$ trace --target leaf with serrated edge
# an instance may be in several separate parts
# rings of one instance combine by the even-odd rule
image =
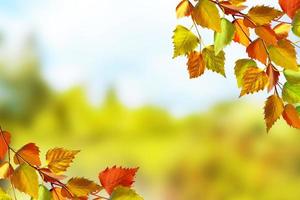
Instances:
[[[48,167],[51,171],[57,174],[61,174],[67,170],[67,169],[70,165],[75,157],[75,155],[80,151],[76,150],[68,150],[61,148],[55,148],[50,150],[49,150],[46,155],[46,159]]]
[[[185,27],[180,25],[178,25],[174,31],[173,39],[174,49],[174,53],[173,58],[178,57],[176,56],[186,55],[191,52],[198,46],[199,42],[199,40],[197,36],[192,32]]]
[[[235,73],[237,81],[238,87],[240,88],[243,84],[243,78],[245,73],[249,67],[257,67],[257,65],[255,61],[250,59],[239,59],[241,60],[237,60],[235,66]]]
[[[222,51],[217,55],[215,55],[214,48],[214,46],[212,45],[205,48],[204,48],[202,52],[206,67],[208,69],[218,73],[226,77],[225,74],[225,55],[224,51]]]
[[[200,76],[204,73],[205,69],[205,63],[202,54],[199,52],[194,51],[190,53],[188,57],[188,61],[187,64],[190,77],[191,78],[195,78]]]
[[[267,130],[269,133],[269,131],[274,124],[280,117],[281,116],[284,109],[284,105],[282,99],[275,94],[268,98],[265,104],[264,111],[265,117],[265,121],[267,126]]]
[[[14,157],[14,163],[17,164],[21,164],[26,162],[24,160],[32,165],[40,166],[41,164],[40,158],[39,155],[40,152],[38,147],[33,143],[28,143],[18,150]]]
[[[275,33],[278,40],[286,39],[287,38],[292,27],[290,24],[286,23],[281,23],[277,25],[276,25],[273,29]]]
[[[257,67],[249,67],[245,73],[243,80],[242,90],[240,96],[240,97],[246,94],[257,92],[264,89],[268,83],[268,78],[266,73]]]
[[[251,20],[253,22],[258,26],[266,25],[270,23],[273,20],[283,15],[284,14],[280,11],[271,7],[265,6],[255,6],[250,9],[247,15]]]
[[[66,187],[67,187],[69,192],[70,192],[76,197],[85,197],[90,194],[95,192],[96,193],[100,191],[101,189],[101,187],[99,185],[92,181],[85,178],[74,177],[76,178],[72,178],[67,182]],[[64,196],[67,196],[63,194],[65,193],[63,191],[62,194]]]
[[[182,0],[178,5],[176,8],[176,14],[177,18],[187,17],[190,16],[193,10],[193,5],[188,1],[190,0]]]
[[[38,180],[38,176],[34,168],[26,164],[21,164],[16,169],[11,177],[11,182],[16,189],[29,195],[32,197],[37,198],[38,196],[38,187],[39,185]]]

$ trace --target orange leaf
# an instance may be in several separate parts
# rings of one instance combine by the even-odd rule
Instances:
[[[275,31],[269,26],[260,26],[255,29],[256,34],[263,40],[264,40],[267,45],[276,45],[277,43],[277,39]]]
[[[250,42],[249,38],[250,36],[250,32],[248,27],[244,25],[244,20],[240,19],[238,19],[233,22],[233,23],[235,27],[236,31],[235,32],[234,39],[233,39],[234,41],[239,43],[247,47],[248,46]]]
[[[292,25],[285,23],[279,23],[281,24],[276,25],[273,29],[275,33],[278,40],[286,39],[287,38],[290,31],[292,27]]]
[[[193,10],[193,5],[187,0],[182,0],[178,5],[176,8],[176,12],[177,18],[187,17],[190,16]]]
[[[247,8],[247,6],[239,5],[234,5],[227,1],[222,1],[224,2],[220,2],[220,4],[224,10],[224,13],[228,15],[230,15],[238,13]]]
[[[99,179],[102,185],[109,195],[110,195],[117,186],[131,187],[131,186],[134,182],[134,178],[138,169],[139,168],[131,168],[125,169],[127,168],[117,167],[115,166],[111,168],[108,168],[100,173],[99,175]]]
[[[61,173],[65,172],[72,162],[75,157],[75,155],[80,151],[75,150],[75,151],[70,150],[66,150],[62,148],[56,148],[49,150],[46,155],[46,160],[48,164],[48,168],[53,172],[57,174],[61,174]]]
[[[39,156],[39,152],[40,152],[38,147],[33,143],[29,143],[25,145],[20,149],[18,150],[14,157],[14,163],[17,164],[21,164],[25,162],[24,160],[25,160],[32,165],[40,166],[41,164],[40,158]]]
[[[8,178],[13,174],[14,170],[12,166],[7,162],[4,162],[0,164],[0,179],[6,179]]]
[[[300,129],[300,120],[299,115],[295,107],[291,104],[287,104],[284,109],[284,111],[282,115],[286,122],[291,126],[295,128],[296,128]]]
[[[52,195],[53,200],[67,200],[67,198],[62,195],[62,189],[58,187],[55,187],[53,188],[49,191],[53,194]],[[73,197],[69,195],[68,198],[72,198]]]
[[[190,53],[188,57],[188,62],[187,62],[190,78],[195,78],[200,76],[204,73],[205,67],[205,63],[202,54],[199,52],[194,51]]]
[[[67,177],[63,175],[57,175],[53,173],[50,169],[46,168],[40,168],[39,170],[41,173],[42,179],[46,182],[55,183],[55,182],[63,180],[63,179]]]
[[[268,91],[269,93],[277,84],[278,83],[280,74],[278,70],[274,68],[275,67],[271,64],[269,65],[268,66],[266,72],[268,76],[269,80]]]
[[[251,43],[247,48],[247,50],[246,50],[249,56],[250,57],[258,60],[264,64],[266,64],[267,58],[268,58],[268,54],[267,53],[263,42],[262,39],[257,39]]]
[[[292,19],[293,19],[298,9],[299,11],[300,7],[300,0],[279,0],[279,3],[283,11]]]
[[[7,143],[9,146],[10,142],[10,137],[11,137],[9,132],[3,131],[1,131],[0,138],[0,160],[3,160],[4,159],[8,149]]]
[[[240,96],[240,97],[246,94],[257,92],[264,89],[268,82],[268,77],[266,73],[257,67],[249,67],[245,73],[243,80],[242,90]]]
[[[280,117],[282,114],[284,109],[284,105],[282,99],[276,95],[272,95],[267,99],[264,110],[265,115],[265,119],[267,127],[267,131],[269,131],[274,124]]]

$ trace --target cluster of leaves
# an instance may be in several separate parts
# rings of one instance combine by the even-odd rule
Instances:
[[[42,166],[39,154],[40,152],[38,147],[33,143],[28,143],[16,151],[10,146],[11,135],[9,132],[1,130],[0,141],[0,161],[2,161],[0,165],[0,179],[8,180],[11,184],[15,200],[17,199],[15,192],[15,189],[27,194],[33,199],[42,200],[67,200],[71,199],[84,200],[90,199],[97,200],[103,200],[107,199],[112,200],[144,200],[131,187],[134,182],[134,179],[138,168],[128,168],[116,167],[108,168],[99,173],[99,178],[100,184],[85,178],[79,177],[74,177],[63,183],[63,180],[67,178],[64,174],[79,151],[75,150],[68,150],[61,148],[50,149],[46,154],[46,165]],[[0,188],[0,199],[5,200],[11,200],[12,198]],[[105,190],[109,197],[104,197],[99,194]],[[15,169],[11,162],[11,158],[16,166]],[[12,152],[14,154],[13,159],[11,156]],[[39,177],[40,175],[40,179],[42,183],[39,183]],[[8,160],[4,161],[7,156]]]
[[[174,46],[174,58],[178,56],[187,56],[188,60],[187,65],[190,78],[196,78],[202,75],[206,69],[211,70],[225,76],[225,52],[222,50],[233,41],[245,46],[248,58],[236,60],[235,71],[238,86],[241,90],[240,97],[266,89],[270,95],[266,101],[264,110],[267,129],[268,132],[275,122],[282,116],[290,126],[300,129],[300,108],[298,105],[300,102],[300,72],[295,48],[299,47],[296,42],[289,41],[288,37],[291,32],[300,38],[300,4],[300,0],[278,0],[282,11],[272,7],[261,5],[249,8],[245,4],[247,0],[195,0],[194,3],[188,0],[182,0],[176,8],[177,18],[190,17],[193,23],[192,27],[189,29],[181,25],[177,26],[174,32],[173,40]],[[214,33],[214,44],[209,46],[204,45],[200,33],[200,27],[211,29]],[[291,20],[286,23],[280,19],[286,14]],[[281,76],[285,77],[286,81],[283,85],[280,81]],[[220,16],[220,12],[223,12],[223,17]],[[198,51],[195,48],[200,47]],[[194,34],[193,28],[196,30]],[[226,19],[229,17],[233,19]]]

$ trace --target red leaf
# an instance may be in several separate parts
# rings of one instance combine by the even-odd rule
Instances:
[[[0,135],[0,160],[3,160],[4,159],[8,149],[7,143],[9,146],[10,142],[10,137],[11,137],[9,132],[3,131],[2,131]]]
[[[300,7],[300,0],[279,0],[279,3],[283,11],[292,19],[293,19],[298,9],[299,11]]]
[[[99,179],[103,187],[104,187],[108,194],[111,194],[116,187],[121,186],[127,187],[131,187],[134,182],[134,178],[138,168],[127,168],[117,167],[115,166],[111,168],[108,168],[100,173],[99,175]]]
[[[18,150],[14,157],[14,160],[15,164],[21,164],[25,162],[23,159],[24,159],[29,163],[32,165],[40,166],[41,164],[40,158],[39,156],[39,152],[40,152],[38,147],[33,143],[29,143],[25,145],[20,149]]]

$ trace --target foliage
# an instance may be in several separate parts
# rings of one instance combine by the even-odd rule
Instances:
[[[87,199],[102,200],[100,199],[121,200],[143,200],[131,187],[134,182],[134,179],[138,168],[128,169],[114,166],[99,173],[99,178],[101,185],[88,179],[81,177],[74,177],[63,183],[62,181],[67,178],[64,174],[79,151],[68,150],[61,148],[56,148],[48,150],[46,157],[46,165],[42,165],[40,158],[40,154],[39,147],[32,143],[28,143],[16,151],[10,146],[10,139],[11,135],[9,132],[0,130],[0,158],[2,162],[0,165],[0,179],[2,179],[10,181],[14,195],[14,199],[18,199],[15,194],[15,189],[28,195],[32,198],[40,200],[48,200]],[[0,192],[0,199],[13,199],[1,189]],[[104,197],[99,194],[102,190],[106,191],[109,197]],[[14,153],[13,161],[16,166],[15,169],[12,165],[11,160],[11,153]],[[40,176],[42,182],[40,185],[38,175]],[[6,156],[8,157],[8,161],[3,161]]]
[[[248,9],[245,5],[246,0],[195,0],[194,3],[189,0],[182,0],[176,8],[177,18],[190,17],[193,24],[190,30],[179,24],[176,28],[173,35],[174,50],[174,58],[182,55],[187,56],[188,60],[187,64],[190,78],[195,78],[201,76],[208,69],[225,76],[225,55],[224,48],[233,41],[245,46],[249,58],[240,59],[236,61],[235,70],[238,85],[241,89],[240,97],[266,89],[271,94],[268,98],[264,109],[267,131],[269,131],[278,118],[283,117],[289,125],[295,128],[299,128],[300,120],[299,112],[296,111],[296,107],[300,102],[300,82],[299,69],[295,47],[299,47],[296,43],[291,41],[288,37],[290,32],[294,33],[296,36],[300,36],[300,1],[298,0],[278,0],[282,10],[263,5],[258,5]],[[214,44],[204,47],[200,32],[200,26],[214,31]],[[286,14],[292,20],[286,23],[280,19]],[[283,84],[279,82],[281,76],[285,76],[287,82]],[[196,34],[192,31],[193,27],[196,31]],[[221,10],[223,17],[219,14]],[[227,19],[229,17],[233,18],[231,20]],[[195,50],[199,46],[199,50]]]

